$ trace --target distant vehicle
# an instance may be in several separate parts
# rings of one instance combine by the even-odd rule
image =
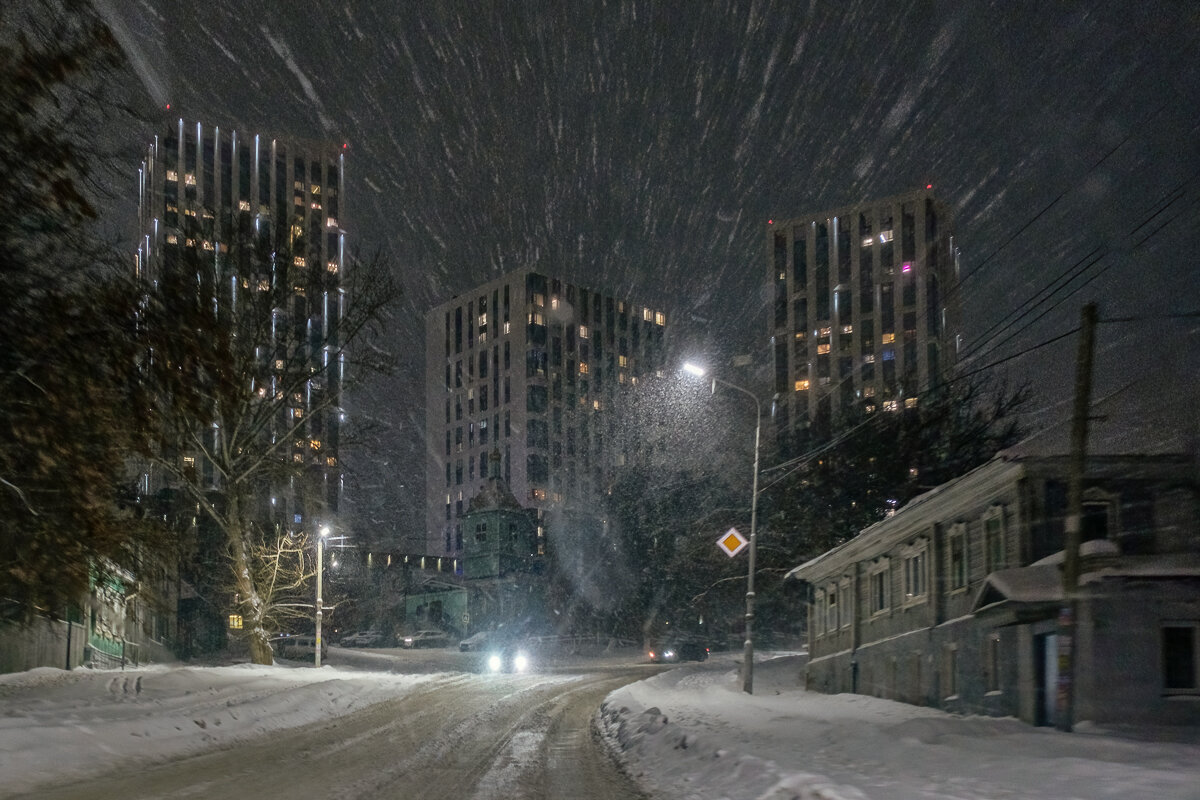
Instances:
[[[384,634],[376,630],[366,630],[349,634],[343,637],[339,644],[342,647],[366,647],[381,646],[385,639]]]
[[[467,638],[462,640],[459,644],[460,652],[477,651],[484,648],[492,636],[488,631],[480,631]]]
[[[710,649],[701,638],[687,637],[680,636],[667,639],[649,649],[647,654],[653,663],[672,663],[689,660],[701,662],[706,661],[710,653]]]
[[[486,665],[487,671],[493,673],[523,673],[529,671],[532,667],[532,661],[526,648],[516,642],[511,642],[492,649],[487,656]]]
[[[422,648],[439,648],[446,647],[450,642],[450,636],[441,630],[421,630],[411,634],[405,635],[401,640],[402,646],[409,649]]]
[[[316,648],[315,636],[307,635],[281,636],[271,640],[272,647],[280,658],[289,659],[314,659]],[[321,653],[324,659],[328,654],[328,641],[323,638]]]

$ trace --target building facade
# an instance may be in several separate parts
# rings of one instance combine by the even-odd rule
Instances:
[[[775,420],[780,445],[803,446],[811,437],[824,438],[837,414],[857,407],[868,413],[914,407],[953,362],[959,325],[958,260],[951,210],[926,190],[768,223],[766,241],[768,281],[774,299],[768,330],[773,345],[775,390],[779,396]]]
[[[495,448],[501,455],[501,476],[521,505],[543,512],[552,506],[586,508],[598,499],[610,468],[621,465],[624,455],[613,447],[611,407],[617,393],[662,370],[667,319],[663,308],[572,284],[528,268],[492,280],[429,311],[426,322],[426,415],[427,419],[426,512],[427,554],[457,560],[460,572],[465,536],[462,519],[470,501],[487,484],[489,455]],[[538,522],[536,553],[545,553],[545,526]]]
[[[813,690],[867,694],[959,713],[1017,717],[1035,725],[1061,722],[1056,705],[1060,640],[1059,617],[1065,607],[1061,566],[1065,536],[1068,461],[1066,457],[1001,457],[920,497],[846,543],[789,572],[809,585],[807,686]],[[1080,586],[1074,613],[1074,720],[1104,723],[1195,723],[1200,721],[1200,516],[1196,464],[1191,455],[1089,458],[1085,482]]]
[[[303,489],[295,477],[263,491],[261,511],[281,529],[314,531],[318,515],[324,525],[340,510],[343,484],[338,452],[342,419],[341,398],[345,359],[337,335],[345,304],[342,279],[347,264],[344,219],[346,213],[345,144],[288,139],[181,119],[168,122],[165,132],[149,142],[139,173],[139,240],[134,264],[139,276],[160,292],[168,277],[185,271],[195,290],[216,305],[249,306],[252,298],[267,298],[269,333],[235,331],[255,348],[252,380],[260,396],[273,398],[280,408],[272,432],[288,439],[286,457],[304,473]],[[199,452],[181,452],[178,457],[198,472],[210,490],[220,493],[220,477]],[[158,493],[163,479],[146,471],[140,479],[143,496]]]

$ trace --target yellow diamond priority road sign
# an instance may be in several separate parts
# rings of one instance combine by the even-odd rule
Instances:
[[[735,556],[743,550],[749,543],[747,539],[741,535],[739,531],[735,528],[731,528],[717,539],[717,545],[731,557]]]

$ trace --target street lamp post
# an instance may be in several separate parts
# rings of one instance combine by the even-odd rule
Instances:
[[[748,546],[748,567],[745,622],[744,660],[742,673],[743,691],[753,695],[753,631],[756,559],[756,528],[761,424],[761,403],[756,395],[742,387],[721,379],[712,377],[712,393],[715,394],[717,383],[745,394],[754,401],[756,409],[756,421],[752,489],[751,522]],[[690,374],[700,377],[704,376],[706,371],[697,365],[686,363],[683,368]]]
[[[322,632],[323,608],[322,586],[323,578],[323,565],[324,543],[331,530],[328,526],[324,526],[320,529],[317,541],[316,603],[315,620],[315,647],[314,664],[316,668],[321,668]]]

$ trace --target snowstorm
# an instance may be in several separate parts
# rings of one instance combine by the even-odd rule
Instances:
[[[1189,2],[989,3],[767,0],[508,2],[17,0],[0,11],[0,194],[10,211],[0,228],[11,342],[0,368],[0,766],[0,797],[224,796],[690,798],[1197,798],[1200,746],[1200,299],[1200,8]]]

